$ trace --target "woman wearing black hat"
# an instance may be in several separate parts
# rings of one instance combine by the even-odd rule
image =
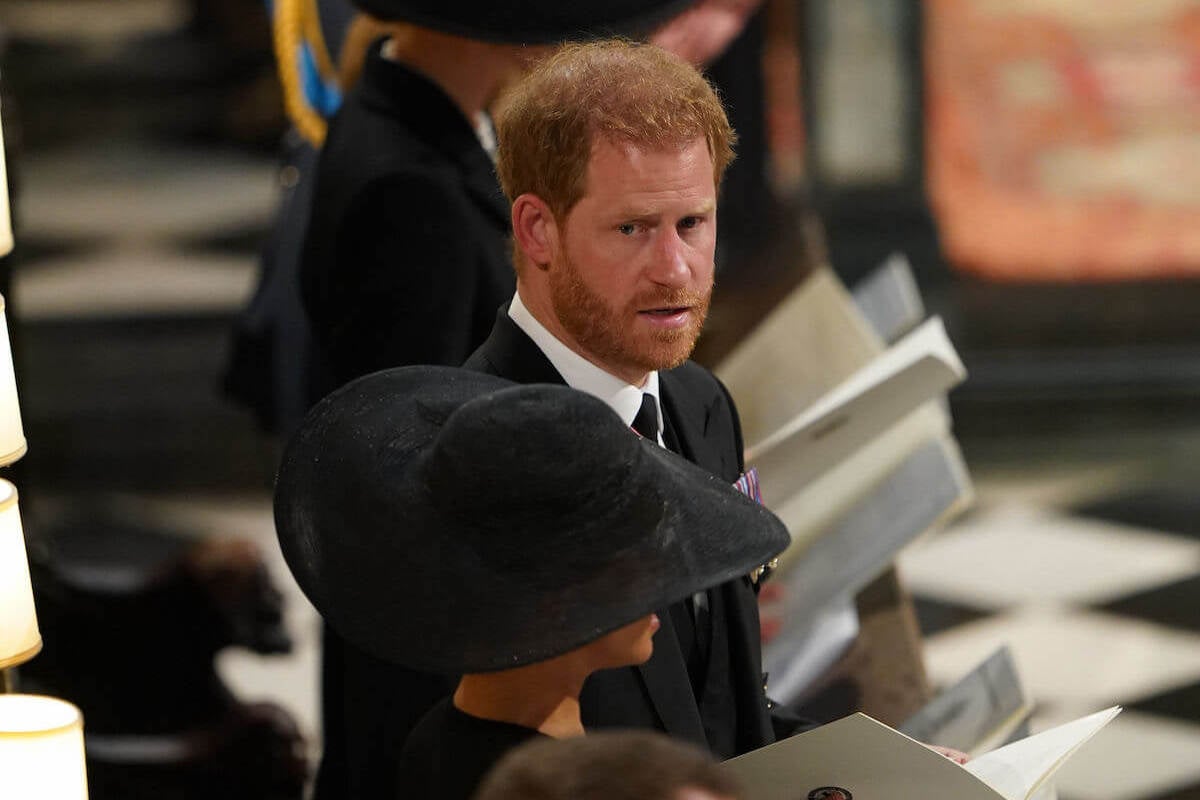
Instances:
[[[631,432],[603,402],[562,386],[517,386],[493,376],[445,368],[411,367],[376,373],[349,384],[316,407],[284,454],[276,492],[276,524],[285,556],[300,585],[330,625],[352,643],[382,658],[420,670],[463,676],[454,695],[430,711],[410,737],[400,760],[401,797],[467,798],[490,765],[512,746],[539,736],[566,737],[583,733],[577,698],[584,681],[595,670],[644,662],[651,652],[657,609],[763,564],[788,544],[787,531],[771,513],[716,477]]]

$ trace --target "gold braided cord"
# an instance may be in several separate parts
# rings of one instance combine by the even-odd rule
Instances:
[[[295,127],[305,139],[315,146],[320,146],[325,137],[327,125],[324,119],[309,104],[305,95],[300,73],[299,51],[304,41],[304,3],[309,0],[274,0],[273,43],[279,77],[282,86],[285,111]],[[313,46],[314,52],[324,50],[323,38],[319,38],[320,46]],[[321,55],[317,55],[319,69],[324,70],[320,65]],[[324,57],[328,64],[328,52],[324,51]]]

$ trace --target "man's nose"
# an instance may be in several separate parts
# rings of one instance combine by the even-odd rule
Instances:
[[[690,249],[679,235],[678,231],[672,228],[661,235],[655,245],[652,263],[650,267],[648,277],[656,283],[672,286],[685,286],[691,281],[692,271],[689,259]]]

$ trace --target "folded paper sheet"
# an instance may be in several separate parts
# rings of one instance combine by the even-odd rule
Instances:
[[[954,439],[948,437],[928,439],[883,477],[879,484],[844,510],[836,508],[837,490],[828,488],[839,480],[840,466],[815,482],[815,491],[804,491],[775,510],[793,534],[793,543],[782,557],[773,581],[785,589],[779,616],[783,623],[778,635],[764,646],[764,668],[771,676],[770,689],[772,698],[787,702],[801,693],[815,675],[803,669],[802,653],[812,628],[828,610],[831,602],[841,598],[848,602],[886,568],[901,548],[968,504],[972,495],[970,480]],[[858,454],[843,465],[851,468],[859,463]],[[869,456],[876,448],[870,446],[860,452]],[[823,519],[833,520],[828,527],[818,522]]]
[[[935,316],[863,367],[762,441],[751,446],[746,457],[757,467],[764,480],[771,476],[773,490],[770,495],[764,483],[764,497],[790,497],[819,475],[845,459],[929,400],[937,397],[964,379],[966,372],[947,336],[941,320]]]
[[[1081,746],[1121,711],[1116,706],[1027,738],[960,765],[866,715],[856,714],[726,762],[723,766],[741,782],[746,800],[921,800],[948,798],[955,800],[1033,800],[1050,794],[1053,774]]]
[[[1028,718],[1033,708],[1022,687],[1014,659],[1008,646],[1002,646],[956,683],[944,690],[898,727],[901,732],[919,741],[936,743],[975,755],[979,755],[1029,735]]]

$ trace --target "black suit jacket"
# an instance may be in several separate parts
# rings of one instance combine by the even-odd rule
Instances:
[[[441,89],[419,73],[381,57],[378,42],[370,48],[360,83],[351,91],[330,129],[317,166],[313,205],[301,263],[302,296],[316,347],[332,379],[313,388],[312,401],[353,378],[384,368],[408,364],[460,365],[488,335],[496,307],[510,299],[516,285],[509,254],[509,209],[498,184],[491,159],[481,146],[470,123]]]
[[[584,723],[590,727],[637,727],[658,729],[710,749],[710,745],[670,613],[659,610],[661,624],[651,659],[642,666],[598,672],[587,681],[581,700]],[[677,442],[682,456],[733,483],[743,470],[743,444],[735,407],[725,387],[708,371],[689,361],[679,368],[659,373],[661,399],[668,430]],[[736,717],[733,752],[716,752],[719,757],[730,757],[773,742],[777,729],[785,735],[795,731],[804,721],[774,709],[766,698],[761,667],[761,646],[756,593],[747,576],[716,587],[724,606],[725,629],[714,633],[713,641],[725,640],[729,649],[729,672],[722,689],[731,693]],[[502,307],[490,336],[463,366],[519,382],[561,384],[566,382],[532,340],[519,329]]]

